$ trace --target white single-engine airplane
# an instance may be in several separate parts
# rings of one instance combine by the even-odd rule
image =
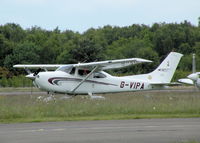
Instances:
[[[178,80],[178,82],[191,85],[195,85],[199,90],[200,88],[200,72],[197,72],[193,73],[187,76],[187,78],[183,78]]]
[[[38,88],[46,91],[56,93],[72,94],[73,95],[82,94],[86,94],[91,95],[95,93],[106,93],[117,92],[136,91],[158,89],[162,88],[169,84],[171,80],[179,62],[182,56],[182,54],[174,52],[171,52],[161,64],[152,72],[147,74],[135,75],[126,76],[120,77],[113,76],[103,71],[104,70],[124,67],[135,64],[139,63],[148,62],[152,61],[139,58],[135,58],[116,60],[101,61],[99,62],[83,63],[64,65],[14,65],[15,68],[23,68],[30,74],[25,77],[31,78]],[[30,68],[40,68],[34,73],[30,73]],[[48,71],[48,70],[58,68],[54,71]],[[42,68],[46,71],[41,71]]]
[[[193,54],[192,69],[192,74],[190,74],[186,77],[188,78],[183,78],[178,80],[178,82],[191,85],[195,85],[199,90],[200,88],[200,72],[196,72],[196,65],[195,54]]]

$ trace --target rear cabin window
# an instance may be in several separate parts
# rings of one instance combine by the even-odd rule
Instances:
[[[105,78],[106,76],[106,75],[100,72],[95,72],[93,76],[93,78]]]

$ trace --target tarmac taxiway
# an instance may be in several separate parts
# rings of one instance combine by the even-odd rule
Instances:
[[[180,143],[190,141],[200,141],[200,118],[190,118],[186,119],[178,118],[176,119],[146,119],[124,120],[113,120],[91,121],[75,121],[55,122],[27,123],[3,124],[0,124],[0,143]]]

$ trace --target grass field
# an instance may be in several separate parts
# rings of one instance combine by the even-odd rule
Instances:
[[[186,142],[179,142],[182,143],[200,143],[200,141],[188,141]]]
[[[0,92],[19,92],[17,91],[23,92],[30,91],[31,93],[31,91],[35,92],[40,91],[38,88],[32,87],[16,87],[18,88],[12,87],[2,87],[4,88],[0,88]]]
[[[93,100],[85,96],[76,96],[75,98],[67,99],[61,99],[65,95],[55,95],[55,100],[53,100],[46,102],[42,100],[38,99],[39,95],[24,95],[0,96],[0,122],[4,123],[15,122],[30,122],[53,121],[78,120],[99,120],[122,119],[127,119],[150,118],[166,118],[177,117],[175,118],[184,117],[200,117],[200,92],[195,91],[193,92],[187,90],[180,92],[173,91],[163,92],[142,92],[128,93],[108,94],[102,95],[107,99],[103,100]]]

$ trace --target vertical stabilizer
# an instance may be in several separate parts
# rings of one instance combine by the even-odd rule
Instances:
[[[152,81],[150,82],[157,83],[170,83],[171,80],[174,74],[180,60],[183,55],[179,53],[173,52],[171,52],[157,68],[152,72],[148,74],[148,79]]]
[[[170,83],[173,76],[180,60],[183,55],[179,53],[173,52],[171,52],[157,68],[152,72],[151,73],[138,75],[130,76],[131,78],[143,80],[147,81],[152,84],[166,84]]]

